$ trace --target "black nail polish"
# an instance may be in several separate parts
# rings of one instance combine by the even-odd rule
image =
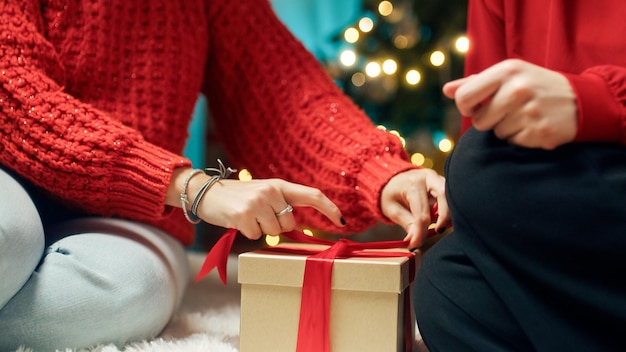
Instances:
[[[340,220],[340,221],[342,225],[346,225],[346,222],[344,218],[342,216]]]

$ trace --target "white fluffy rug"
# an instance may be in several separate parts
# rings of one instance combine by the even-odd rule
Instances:
[[[233,255],[229,258],[228,273],[228,286],[223,286],[219,279],[217,272],[215,271],[198,283],[191,282],[179,311],[172,319],[160,336],[152,340],[134,343],[125,346],[121,349],[113,345],[104,345],[88,349],[69,349],[63,352],[212,352],[239,352],[239,342],[240,288],[237,282],[237,257]],[[201,253],[189,252],[188,256],[192,273],[196,275],[203,262],[205,254]],[[416,352],[425,351],[425,347],[420,343],[418,334],[418,342],[414,348]],[[23,346],[15,352],[37,352]]]

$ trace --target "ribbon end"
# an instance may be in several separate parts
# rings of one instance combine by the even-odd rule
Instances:
[[[217,263],[214,258],[208,255],[205,260],[200,270],[195,278],[196,284],[209,274],[213,269],[217,268],[219,274],[220,280],[226,287],[227,283],[227,260],[222,263]]]
[[[220,278],[220,279],[225,286],[227,285],[227,269],[228,257],[232,247],[235,238],[238,230],[230,229],[222,236],[207,255],[202,266],[195,279],[195,282],[198,282],[210,273],[215,268],[217,268]]]

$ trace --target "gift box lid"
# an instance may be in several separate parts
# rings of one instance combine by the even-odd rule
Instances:
[[[370,258],[354,257],[336,260],[333,266],[332,285],[332,290],[345,290],[379,292],[401,293],[409,285],[413,278],[410,277],[410,262],[408,257],[403,256],[399,257]],[[307,256],[303,255],[282,253],[264,249],[239,254],[238,277],[238,282],[243,285],[247,284],[298,287],[302,286],[305,264]],[[289,243],[276,246],[291,248],[318,248],[323,249],[328,247],[318,245]],[[416,252],[416,265],[419,265],[420,253]],[[394,252],[402,251],[410,253],[407,249],[395,249]]]

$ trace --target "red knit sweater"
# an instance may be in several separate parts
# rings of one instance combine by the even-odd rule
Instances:
[[[62,200],[89,213],[137,220],[160,226],[186,244],[193,242],[193,228],[182,216],[179,209],[172,210],[164,204],[165,192],[174,168],[191,165],[181,154],[187,135],[187,128],[198,93],[202,91],[207,95],[216,129],[235,167],[248,167],[256,178],[278,177],[321,188],[342,210],[349,226],[342,231],[357,232],[384,218],[377,203],[381,189],[391,176],[412,167],[398,139],[374,127],[369,120],[330,80],[321,66],[275,17],[268,2],[260,0],[141,0],[5,0],[0,5],[0,163]],[[313,209],[297,209],[297,217],[307,225],[330,231],[340,231]]]
[[[466,59],[466,74],[476,73],[506,58],[518,58],[564,73],[572,85],[577,97],[579,127],[576,141],[605,141],[626,144],[626,42],[624,38],[626,31],[626,1],[619,0],[470,0],[468,18],[468,33],[471,43],[471,49]],[[464,130],[472,124],[468,119],[464,119]]]

